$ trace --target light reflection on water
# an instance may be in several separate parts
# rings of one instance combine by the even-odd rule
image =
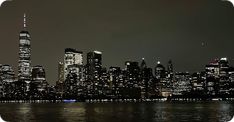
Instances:
[[[12,103],[8,103],[0,104],[0,114],[3,118],[3,119],[11,122],[18,121],[52,121],[59,122],[57,121],[72,122],[134,122],[159,122],[157,121],[169,122],[191,121],[222,122],[229,121],[234,114],[234,103],[232,102],[176,102],[171,103],[169,102],[159,102],[157,103],[65,103],[31,103],[17,104]]]

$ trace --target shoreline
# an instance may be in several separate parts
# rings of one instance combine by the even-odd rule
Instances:
[[[225,100],[224,100],[221,98],[214,98],[203,100],[205,99],[199,98],[180,98],[172,99],[168,100],[167,98],[161,98],[159,99],[94,99],[78,100],[72,99],[54,100],[0,100],[0,104],[3,103],[84,103],[82,102],[87,103],[133,103],[150,102],[202,102],[219,101],[225,101],[230,102],[234,101],[234,98],[225,98]]]

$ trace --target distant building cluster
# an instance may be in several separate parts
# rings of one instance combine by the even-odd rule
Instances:
[[[59,65],[59,79],[55,87],[57,95],[62,99],[108,99],[144,99],[167,98],[188,98],[205,99],[220,98],[224,99],[233,97],[234,93],[234,68],[229,66],[227,58],[216,59],[205,66],[204,71],[192,73],[186,72],[173,72],[173,65],[171,60],[168,62],[166,67],[159,62],[156,65],[154,69],[147,67],[146,63],[144,59],[142,59],[141,63],[132,61],[126,61],[124,70],[119,67],[111,67],[107,70],[106,68],[102,67],[102,53],[98,51],[94,51],[87,53],[87,64],[83,65],[79,65],[78,72],[67,71],[64,64],[60,62]],[[71,64],[72,69],[77,68],[77,65]],[[65,77],[60,77],[64,72],[67,74]],[[65,50],[65,62],[66,62],[66,48]],[[64,66],[64,71],[60,68]]]
[[[167,98],[173,99],[180,98],[193,98],[205,100],[215,98],[220,98],[225,99],[234,97],[234,68],[229,65],[227,58],[216,59],[205,66],[204,71],[192,73],[186,72],[175,72],[174,70],[172,60],[168,61],[166,66],[162,65],[159,61],[155,64],[155,68],[148,67],[144,58],[143,58],[141,62],[129,61],[125,61],[125,68],[115,67],[109,67],[108,69],[102,66],[102,52],[98,51],[87,52],[86,64],[84,64],[83,59],[84,55],[83,52],[72,48],[66,48],[64,54],[64,59],[62,62],[58,62],[58,79],[55,86],[50,86],[46,80],[46,73],[44,67],[39,65],[31,66],[31,46],[30,42],[31,40],[29,32],[26,29],[26,16],[24,16],[24,30],[20,32],[19,39],[18,77],[16,77],[14,71],[10,65],[2,64],[0,66],[0,100],[40,100],[44,99],[49,100],[75,99],[79,100],[94,99],[144,99]]]

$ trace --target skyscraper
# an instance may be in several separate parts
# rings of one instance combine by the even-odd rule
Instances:
[[[6,97],[10,97],[13,93],[14,87],[13,89],[13,84],[15,77],[14,71],[10,65],[1,65],[0,63],[0,94],[1,98],[2,96]]]
[[[147,68],[146,62],[145,61],[143,57],[142,60],[140,67],[141,70],[145,68]]]
[[[81,83],[82,85],[83,77],[83,52],[77,50],[72,48],[67,48],[65,49],[64,62],[64,78],[64,83],[60,83],[60,85],[58,85],[58,88],[61,90],[57,91],[61,93],[63,97],[67,98],[68,97],[73,97],[77,95],[78,87]],[[62,82],[63,82],[63,81],[59,81]],[[62,94],[65,93],[64,95]],[[61,65],[62,67],[62,64]],[[62,72],[61,73],[62,75]],[[61,85],[63,86],[60,86]]]
[[[165,67],[158,61],[156,66],[155,69],[155,76],[158,80],[159,79],[165,78]]]
[[[90,93],[94,96],[98,96],[102,94],[103,92],[103,85],[101,80],[102,72],[102,52],[98,51],[95,51],[87,53],[87,62],[86,66],[85,70],[86,68],[85,74],[86,72],[85,80],[86,78],[86,83],[85,83],[89,89],[89,93],[87,94],[91,94]]]
[[[219,70],[220,68],[219,72],[220,70],[219,74],[219,78],[218,89],[219,90],[218,93],[220,96],[228,95],[230,94],[229,87],[230,83],[229,74],[230,66],[229,68],[229,63],[227,58],[221,58],[219,61]]]
[[[135,87],[139,87],[139,83],[140,79],[139,80],[140,76],[140,69],[139,64],[138,62],[126,61],[125,64],[126,74],[126,78],[128,79],[126,79],[128,82],[126,84],[127,87],[131,88]]]
[[[219,64],[219,59],[216,59],[212,61],[207,65],[205,66],[206,76],[206,91],[208,95],[216,95],[217,93],[217,88],[219,80],[220,71]]]
[[[173,67],[172,60],[169,60],[167,66],[167,78],[171,80],[173,79]]]
[[[31,48],[30,39],[31,41],[30,35],[26,28],[26,16],[24,13],[24,22],[23,31],[20,32],[19,41],[19,53],[18,70],[18,80],[26,83],[29,84],[31,80]],[[26,91],[29,91],[29,86],[27,85]]]
[[[64,63],[63,62],[59,62],[58,65],[58,80],[57,84],[65,82],[64,81]]]
[[[192,95],[199,96],[203,96],[205,93],[205,80],[206,82],[205,72],[195,72],[197,73],[193,73],[191,76],[191,80],[192,90],[191,88]]]
[[[121,74],[121,70],[120,67],[110,67],[109,70],[109,74],[111,85],[110,87],[114,87],[115,88],[119,86],[120,85],[118,81],[119,81],[119,75]]]
[[[83,52],[79,51],[78,51],[75,49],[70,48],[66,48],[65,50],[64,61],[64,80],[65,80],[67,76],[70,71],[69,69],[72,69],[71,65],[75,65],[74,66],[78,65],[82,66],[83,64]]]
[[[59,62],[58,65],[58,81],[56,83],[56,91],[59,96],[60,99],[63,95],[64,83],[65,80],[64,77],[64,63],[63,62]]]
[[[191,76],[190,76],[189,72],[177,72],[179,73],[175,73],[175,82],[173,82],[173,95],[177,96],[184,95],[188,94],[191,90],[191,86],[190,79]]]
[[[10,65],[0,65],[0,77],[3,83],[10,83],[14,82],[14,80],[15,76],[14,71]]]
[[[153,77],[152,70],[151,68],[147,68],[146,62],[145,61],[143,57],[142,60],[140,68],[141,72],[140,80],[141,78],[139,85],[140,83],[141,91],[141,97],[144,98],[148,98],[149,94],[148,96],[149,90],[149,85],[150,79],[154,78]]]
[[[102,69],[102,52],[98,51],[92,51],[94,52],[89,52],[87,55],[87,63],[86,67],[87,69],[87,73],[88,79],[94,80],[92,79],[99,80],[101,71]]]
[[[41,91],[46,90],[47,85],[46,80],[45,70],[42,66],[38,65],[37,66],[33,66],[32,71],[32,79],[33,85],[34,83],[38,91]]]
[[[155,78],[157,79],[154,79],[158,82],[158,86],[160,93],[161,96],[166,97],[171,96],[172,88],[171,89],[172,85],[172,79],[169,77],[173,77],[168,74],[172,73],[171,75],[173,74],[172,71],[172,64],[169,60],[168,68],[167,66],[168,70],[167,72],[166,69],[158,60],[156,67],[155,68]]]
[[[135,98],[139,98],[141,97],[141,93],[140,78],[140,69],[139,64],[138,62],[130,61],[126,61],[125,64],[125,68],[124,73],[123,73],[125,78],[124,81],[124,91],[121,92],[121,94],[122,94],[126,97]]]

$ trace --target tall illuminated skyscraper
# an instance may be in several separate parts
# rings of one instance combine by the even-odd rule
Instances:
[[[94,80],[99,80],[100,75],[102,67],[102,52],[98,51],[95,51],[87,53],[87,63],[86,68],[87,66],[87,71],[88,79],[92,80],[96,79]]]
[[[83,53],[82,51],[78,51],[75,49],[71,48],[67,48],[65,49],[64,62],[64,81],[71,70],[73,70],[75,68],[77,71],[78,69],[77,73],[81,71],[82,70],[78,67],[76,66],[82,66],[83,64]]]
[[[31,41],[30,35],[26,28],[26,16],[24,13],[24,18],[23,29],[20,33],[19,40],[20,41],[19,44],[19,53],[18,70],[18,80],[23,82],[30,83],[31,79],[31,48],[30,39]]]

